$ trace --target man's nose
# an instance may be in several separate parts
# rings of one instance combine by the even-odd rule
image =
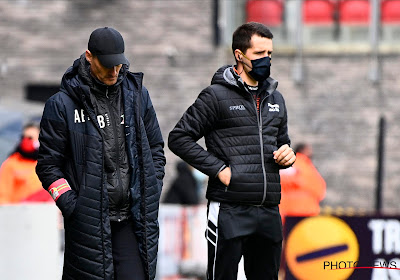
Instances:
[[[117,74],[117,66],[112,66],[114,67],[110,68],[110,73],[114,76],[118,75]]]

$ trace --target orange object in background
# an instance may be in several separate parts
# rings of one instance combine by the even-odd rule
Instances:
[[[282,196],[280,206],[280,210],[283,222],[285,216],[314,216],[319,214],[320,210],[319,202],[325,197],[326,189],[326,183],[313,164],[310,158],[304,154],[299,152],[296,155],[296,161],[292,167],[287,169],[281,170],[281,176]]]
[[[43,188],[36,174],[35,169],[37,161],[35,160],[25,158],[17,152],[4,161],[0,169],[0,204],[15,203],[34,201],[53,201],[51,197]]]

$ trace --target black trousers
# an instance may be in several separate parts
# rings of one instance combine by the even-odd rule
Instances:
[[[239,205],[233,205],[214,202],[210,202],[208,208],[208,223],[206,235],[208,242],[208,257],[207,280],[237,280],[238,266],[242,255],[244,259],[244,268],[247,280],[277,280],[280,264],[282,245],[282,226],[278,207],[262,207]]]
[[[111,222],[112,244],[112,249],[114,269],[114,280],[143,280],[145,279],[143,266],[138,247],[138,243],[136,237],[134,233],[133,222],[129,220],[121,222]]]

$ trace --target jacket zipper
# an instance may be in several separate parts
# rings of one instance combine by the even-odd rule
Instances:
[[[264,179],[264,190],[263,199],[260,205],[261,206],[263,205],[266,199],[267,191],[267,181],[265,167],[264,151],[263,147],[262,122],[262,104],[265,99],[265,98],[260,102],[259,111],[260,109],[259,116],[259,133],[260,137],[261,153],[262,167]]]
[[[119,184],[122,189],[121,203],[122,205],[120,206],[123,206],[124,201],[123,186],[121,178],[120,169],[120,151],[119,147],[118,134],[116,130],[115,123],[116,125],[114,118],[109,102],[107,102],[107,106],[109,111],[111,121],[111,125],[112,125],[115,142],[116,151],[117,167],[116,169],[118,181]],[[120,213],[119,210],[117,214],[118,220],[119,223],[121,220]],[[106,98],[109,99],[108,92],[108,86],[106,89]],[[118,193],[121,195],[121,192]]]
[[[258,129],[260,141],[261,155],[261,161],[263,174],[264,182],[264,187],[263,198],[259,206],[263,205],[266,199],[267,191],[267,181],[265,168],[264,151],[262,133],[263,133],[262,128],[262,104],[264,101],[269,95],[269,94],[261,100],[259,107],[259,113],[257,108],[257,104],[253,97],[251,93],[250,93],[252,101],[256,111],[257,120],[258,124]]]

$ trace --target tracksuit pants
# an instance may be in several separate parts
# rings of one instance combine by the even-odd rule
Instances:
[[[130,219],[122,222],[111,222],[112,246],[112,250],[114,269],[114,280],[144,280],[145,278],[142,262],[139,251],[138,244],[136,237],[134,233],[133,220],[132,222]]]
[[[239,205],[215,202],[210,201],[208,205],[208,221],[206,235],[208,246],[208,255],[207,280],[236,280],[238,272],[238,265],[243,255],[244,260],[244,268],[247,280],[277,280],[280,264],[282,245],[282,224],[278,206],[271,207]]]

